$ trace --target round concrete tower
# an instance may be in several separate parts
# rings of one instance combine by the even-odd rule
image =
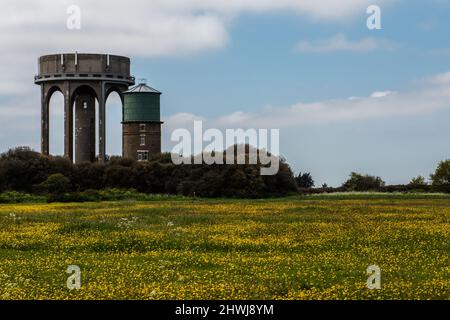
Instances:
[[[124,98],[123,119],[123,156],[140,161],[146,161],[153,155],[161,153],[161,127],[162,123],[160,117],[160,97],[162,93],[150,87],[143,81],[138,85],[123,93]]]

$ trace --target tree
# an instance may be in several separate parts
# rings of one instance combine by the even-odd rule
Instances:
[[[106,187],[111,188],[121,188],[125,189],[133,187],[132,180],[132,172],[131,168],[119,165],[113,164],[108,166],[104,173],[104,178]]]
[[[101,190],[107,188],[135,189],[147,193],[196,195],[202,197],[231,197],[254,198],[289,195],[297,192],[297,186],[291,169],[284,159],[279,158],[279,171],[274,175],[262,175],[261,170],[264,165],[260,161],[255,164],[217,165],[176,165],[172,162],[170,154],[159,154],[151,157],[149,161],[138,162],[134,160],[117,157],[111,157],[107,163],[91,163],[73,164],[70,160],[60,157],[45,156],[26,148],[18,148],[0,155],[0,192],[11,191],[31,192],[35,191],[51,194],[54,201],[67,201],[66,194],[72,191],[83,192],[87,190]],[[246,151],[246,159],[254,152],[248,147]],[[221,157],[226,158],[224,152]]]
[[[350,191],[376,191],[380,189],[385,186],[385,182],[379,177],[372,176],[368,175],[363,175],[358,173],[352,172],[349,179],[343,184],[343,187]]]
[[[19,147],[8,151],[0,156],[0,190],[18,191],[25,192],[32,192],[33,186],[40,184],[51,174],[57,172],[51,172],[51,162],[49,158],[44,156],[25,147]]]
[[[63,194],[70,191],[72,187],[70,179],[69,179],[62,174],[60,173],[56,173],[58,174],[53,174],[49,176],[46,180],[39,185],[39,189],[49,194]]]
[[[450,160],[446,160],[440,162],[435,172],[435,173],[430,175],[430,178],[432,182],[432,186],[438,189],[438,190],[446,192],[450,192]]]
[[[409,183],[410,186],[418,187],[422,187],[427,185],[427,182],[426,182],[424,177],[420,176],[413,178]]]
[[[301,188],[308,189],[313,187],[314,185],[314,181],[310,173],[303,173],[302,175],[301,171],[298,176],[295,179],[298,187]]]

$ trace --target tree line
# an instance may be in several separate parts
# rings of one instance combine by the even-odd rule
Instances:
[[[315,183],[310,173],[300,173],[295,178],[298,187],[301,192],[308,193],[337,192],[337,191],[346,192],[352,191],[363,192],[371,191],[386,192],[437,192],[450,193],[450,160],[446,160],[439,163],[434,173],[430,175],[430,178],[428,182],[423,176],[418,176],[412,179],[408,184],[402,185],[387,185],[385,181],[380,177],[352,172],[347,180],[338,188],[330,188],[325,183],[322,187],[313,189]]]
[[[310,173],[299,173],[296,177],[284,159],[280,159],[280,169],[276,175],[266,176],[260,174],[261,164],[229,165],[197,165],[193,164],[173,165],[170,153],[164,153],[154,156],[148,161],[141,162],[119,157],[110,157],[106,163],[89,163],[75,164],[63,157],[43,155],[25,147],[10,150],[0,155],[0,193],[13,191],[36,195],[50,195],[53,200],[81,201],[109,199],[121,199],[133,196],[130,192],[123,192],[118,190],[133,190],[142,194],[155,194],[209,197],[254,198],[277,197],[300,193],[304,194],[355,191],[402,192],[443,192],[450,193],[450,159],[440,163],[428,182],[421,176],[412,179],[410,183],[405,185],[388,185],[379,177],[352,172],[347,180],[339,188],[330,188],[326,184],[314,189],[315,183]],[[11,197],[21,197],[15,193]]]
[[[278,173],[272,176],[264,176],[260,174],[261,164],[229,165],[197,165],[193,164],[173,165],[170,153],[163,153],[155,156],[148,161],[141,162],[119,157],[112,157],[105,163],[90,163],[74,164],[66,158],[54,156],[46,156],[23,147],[10,150],[0,155],[0,192],[15,191],[36,194],[61,194],[83,192],[87,190],[122,189],[134,189],[140,193],[153,194],[164,194],[207,197],[223,197],[256,198],[288,195],[296,192],[297,188],[293,173],[291,169],[284,159],[280,159],[280,165]]]

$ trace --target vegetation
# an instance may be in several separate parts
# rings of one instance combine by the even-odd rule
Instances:
[[[398,195],[350,193],[265,200],[210,200],[195,198],[160,198],[153,202],[130,201],[74,204],[4,204],[0,206],[0,299],[450,299],[450,195]],[[368,290],[366,269],[370,264],[381,267],[382,290]],[[66,286],[68,265],[78,265],[81,269],[81,290],[70,291]]]
[[[412,186],[420,188],[428,185],[424,177],[420,176],[414,178],[410,181],[409,185]]]
[[[59,157],[47,157],[26,148],[19,148],[0,155],[0,192],[15,191],[36,194],[49,194],[53,200],[68,198],[67,194],[76,200],[83,197],[82,193],[88,190],[121,189],[134,189],[141,193],[152,194],[165,194],[207,197],[225,197],[256,198],[287,195],[297,192],[297,186],[290,168],[282,158],[279,172],[273,176],[264,176],[260,174],[261,165],[173,165],[170,154],[161,154],[146,162],[137,162],[129,159],[117,158],[111,158],[106,164],[96,163],[87,163],[75,165],[65,158]]]
[[[38,189],[48,194],[54,194],[58,195],[63,194],[69,192],[72,188],[70,179],[69,179],[62,174],[60,173],[56,173],[58,174],[53,174],[47,177],[47,179],[38,186]]]
[[[104,201],[109,189],[135,193],[129,199],[144,199],[146,194],[156,194],[206,197],[207,198],[263,198],[292,195],[296,193],[305,194],[316,194],[342,192],[380,192],[393,193],[397,192],[412,193],[422,192],[426,193],[435,192],[450,193],[450,160],[441,162],[432,176],[430,185],[423,176],[414,177],[408,185],[388,185],[379,177],[352,172],[348,180],[340,187],[334,188],[324,184],[319,188],[314,188],[314,180],[310,173],[300,173],[295,177],[285,160],[281,159],[279,172],[273,176],[264,176],[260,174],[261,164],[251,165],[173,165],[170,154],[160,154],[145,162],[139,162],[118,157],[109,157],[107,163],[86,163],[75,165],[63,157],[48,157],[32,151],[28,148],[17,148],[0,155],[0,194],[4,193],[0,198],[0,202],[19,203],[27,200],[19,196],[27,194],[27,198],[45,197],[50,202]],[[106,200],[120,200],[113,198],[106,198]]]
[[[450,193],[450,160],[448,160],[440,162],[435,172],[435,173],[430,176],[431,181],[434,188],[442,191]]]
[[[379,177],[376,177],[368,175],[364,175],[353,172],[350,175],[350,177],[343,185],[344,188],[350,191],[377,191],[386,185],[384,181]]]
[[[156,195],[140,193],[133,189],[106,189],[102,190],[87,190],[82,192],[78,192],[59,194],[53,194],[47,195],[46,201],[50,203],[57,202],[69,203],[72,202],[91,202],[114,201],[152,201],[166,199],[182,199],[183,197],[171,195]]]
[[[37,196],[19,192],[13,191],[9,192],[0,193],[0,204],[3,203],[35,203],[44,202],[46,201],[46,197],[42,196]]]
[[[299,175],[295,178],[298,187],[301,188],[308,189],[314,187],[315,184],[313,179],[310,173],[299,173]]]

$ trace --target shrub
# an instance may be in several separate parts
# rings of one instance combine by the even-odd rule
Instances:
[[[344,188],[349,191],[377,191],[384,187],[385,183],[380,177],[376,177],[368,175],[363,175],[353,172],[350,175],[350,177],[343,185]]]
[[[424,177],[420,176],[413,178],[408,185],[410,186],[417,187],[422,187],[427,185],[427,184]]]
[[[436,169],[434,174],[431,174],[430,178],[432,182],[433,189],[437,191],[443,192],[450,193],[450,160],[444,160],[446,161],[441,161]]]
[[[82,163],[84,164],[73,165],[73,179],[72,181],[76,189],[81,191],[91,189],[103,189],[105,186],[105,164],[99,163]]]
[[[69,192],[72,188],[71,181],[61,173],[56,173],[58,174],[53,174],[51,175],[43,182],[38,186],[38,190],[40,190],[48,194],[63,194]]]
[[[314,187],[314,181],[310,173],[303,173],[305,174],[300,173],[299,174],[295,179],[298,187],[304,189],[308,189]]]
[[[175,194],[205,197],[234,197],[251,198],[277,196],[283,196],[297,191],[296,182],[289,166],[284,159],[280,159],[279,173],[272,176],[261,176],[262,164],[224,165],[188,165],[174,165],[171,160],[171,155],[167,153],[152,156],[150,161],[142,162],[112,156],[106,163],[92,163],[74,164],[62,157],[43,156],[26,148],[19,148],[0,155],[0,191],[38,192],[52,194],[50,201],[63,201],[76,200],[96,201],[100,199],[114,199],[127,197],[131,194],[117,194],[112,195],[97,193],[92,190],[117,189],[134,189],[138,192],[150,194]],[[246,147],[246,152],[250,153],[250,148]],[[225,158],[225,152],[221,155]],[[247,160],[250,154],[246,154]]]
[[[33,186],[40,184],[51,174],[50,169],[51,171],[50,159],[30,150],[29,148],[21,147],[7,151],[0,156],[0,191],[20,191],[29,193],[33,191]]]
[[[135,191],[137,190],[131,189],[119,189],[116,188],[112,189],[108,189],[99,191],[99,196],[101,201],[112,201],[131,200],[136,200],[140,198],[140,194]]]
[[[132,179],[132,168],[119,165],[113,164],[106,168],[104,173],[105,185],[108,188],[130,188],[133,182]]]
[[[50,194],[47,198],[47,202],[88,202],[111,201],[121,201],[125,200],[144,201],[156,198],[154,195],[149,195],[140,193],[133,189],[106,189],[104,190],[88,190],[81,192],[76,192],[56,194]]]
[[[9,192],[1,193],[0,196],[0,203],[28,203],[45,202],[45,197],[37,196],[15,191],[11,191]]]

